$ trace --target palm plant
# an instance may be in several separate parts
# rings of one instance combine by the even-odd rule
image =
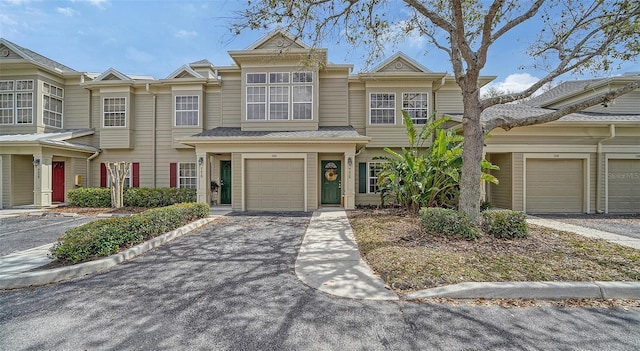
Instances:
[[[381,200],[383,204],[394,202],[407,209],[416,211],[421,207],[443,207],[456,208],[459,194],[459,184],[462,168],[462,155],[464,138],[451,130],[443,130],[442,125],[447,122],[448,118],[435,119],[431,118],[421,131],[416,130],[410,115],[402,110],[404,123],[406,127],[409,144],[409,148],[402,148],[400,153],[388,148],[383,149],[390,155],[376,158],[382,160],[381,169],[378,175],[378,184],[381,194]],[[483,168],[482,179],[497,184],[497,179],[486,171],[499,168],[484,159],[482,163]],[[429,146],[425,147],[430,138],[434,139]]]

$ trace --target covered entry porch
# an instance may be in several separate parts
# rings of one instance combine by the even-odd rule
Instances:
[[[355,207],[355,155],[357,150],[365,145],[369,139],[360,135],[350,127],[329,128],[325,127],[317,131],[283,132],[243,132],[238,128],[216,128],[188,138],[183,138],[179,142],[194,146],[198,163],[197,197],[199,202],[231,206],[235,211],[313,211],[322,206],[342,206],[348,209]]]
[[[67,191],[76,187],[86,186],[90,159],[99,153],[99,149],[92,146],[60,140],[72,136],[73,132],[14,135],[0,136],[0,148],[2,152],[0,156],[0,208],[8,208],[20,206],[48,207],[56,203],[66,202],[67,196]]]

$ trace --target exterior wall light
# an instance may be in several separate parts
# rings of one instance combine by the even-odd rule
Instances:
[[[39,161],[41,160],[36,158],[32,163],[33,163],[34,167],[38,167],[39,166],[41,161]]]
[[[349,167],[351,167],[353,163],[353,161],[352,157],[348,157],[347,162]]]
[[[198,159],[198,163],[201,167],[204,161],[204,158],[203,157],[199,157]]]

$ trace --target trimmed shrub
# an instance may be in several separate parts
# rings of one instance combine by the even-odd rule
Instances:
[[[144,207],[151,208],[169,206],[177,203],[196,202],[196,190],[185,188],[124,188],[124,206]],[[69,190],[68,195],[70,205],[82,207],[111,207],[111,192],[110,188],[78,188]]]
[[[480,212],[493,209],[493,207],[494,207],[492,203],[488,201],[482,201],[480,205]]]
[[[68,197],[70,205],[81,207],[111,207],[111,194],[109,188],[75,188],[77,189],[72,189],[67,192]]]
[[[97,220],[67,231],[56,243],[51,250],[52,255],[58,260],[72,263],[76,263],[89,260],[96,257],[108,256],[116,253],[125,248],[133,246],[143,241],[165,233],[198,219],[208,217],[210,208],[204,203],[181,203],[170,206],[152,209],[130,217],[121,217]]]
[[[492,235],[495,237],[504,239],[521,238],[528,236],[528,226],[526,222],[526,215],[522,211],[502,210],[487,210],[481,213],[481,228],[484,233]]]
[[[461,235],[464,238],[468,240],[472,240],[476,239],[478,234],[477,230],[466,215],[455,210],[432,207],[422,208],[419,213],[422,227],[429,233],[434,234],[440,233],[449,236]]]

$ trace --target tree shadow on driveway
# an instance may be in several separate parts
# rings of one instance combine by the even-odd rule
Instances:
[[[296,255],[309,220],[308,216],[235,215],[205,227],[113,269],[84,279],[37,288],[0,292],[0,349],[144,349],[163,350],[186,349],[228,350],[352,350],[498,349],[633,349],[640,345],[636,327],[640,321],[640,310],[531,308],[513,309],[485,306],[480,307],[380,301],[363,301],[332,297],[308,287],[298,280],[293,269]]]

